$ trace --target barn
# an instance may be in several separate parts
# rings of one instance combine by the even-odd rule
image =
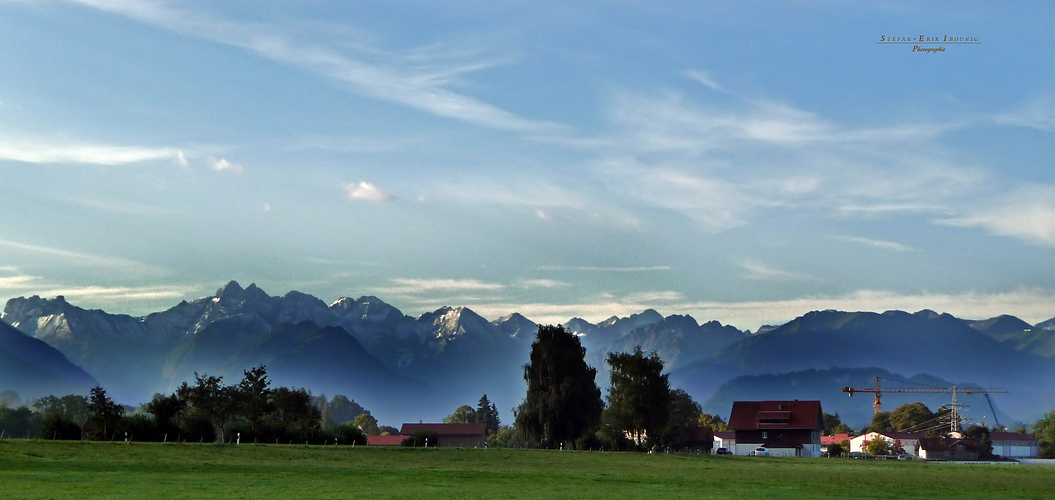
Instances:
[[[737,455],[747,455],[756,448],[764,447],[774,456],[789,456],[816,457],[821,456],[821,434],[824,428],[820,401],[795,401],[737,401],[733,403],[728,426],[735,434],[735,442],[733,453]]]

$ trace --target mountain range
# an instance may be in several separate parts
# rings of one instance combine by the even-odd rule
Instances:
[[[155,392],[168,393],[197,374],[222,375],[227,383],[237,383],[244,370],[264,363],[276,385],[306,387],[318,394],[344,394],[371,410],[384,424],[439,419],[463,404],[473,404],[484,393],[498,405],[506,422],[526,391],[522,374],[538,325],[518,313],[489,321],[465,307],[445,307],[412,318],[376,297],[342,298],[330,304],[298,291],[272,297],[253,284],[243,288],[232,280],[212,296],[180,303],[165,311],[139,317],[82,309],[62,298],[19,297],[8,301],[0,319],[0,390],[15,389],[23,399],[69,392],[83,393],[97,381],[122,403],[147,402]],[[701,323],[687,315],[664,316],[652,309],[625,318],[613,317],[595,324],[575,317],[563,325],[579,335],[602,388],[607,386],[606,354],[640,348],[656,352],[664,361],[673,386],[690,392],[709,412],[723,414],[732,399],[771,394],[768,398],[817,398],[867,424],[870,401],[854,400],[860,411],[850,408],[836,385],[869,386],[876,375],[897,379],[903,375],[944,383],[1007,387],[1011,393],[994,396],[1002,419],[1028,419],[1050,409],[1055,363],[1055,319],[1032,325],[1010,315],[983,320],[965,320],[927,310],[912,314],[895,310],[884,313],[814,311],[783,325],[762,328],[754,334],[712,321]]]

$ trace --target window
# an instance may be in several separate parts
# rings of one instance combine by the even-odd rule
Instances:
[[[762,431],[761,435],[762,439],[767,439],[767,433],[766,431]]]

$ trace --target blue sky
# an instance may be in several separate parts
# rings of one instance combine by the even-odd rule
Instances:
[[[783,322],[814,309],[872,310],[929,308],[975,319],[1010,312],[1034,323],[1055,316],[1055,17],[1055,4],[1039,2],[997,6],[987,2],[677,2],[334,2],[1,1],[0,10],[0,297],[61,294],[81,306],[139,315],[209,294],[231,278],[280,295],[294,288],[329,301],[345,296],[376,295],[413,315],[445,305],[465,305],[491,319],[516,311],[538,321],[559,322],[576,315],[595,321],[648,308],[747,327]],[[915,53],[912,45],[876,45],[882,36],[976,38],[979,44],[943,44],[944,53]]]

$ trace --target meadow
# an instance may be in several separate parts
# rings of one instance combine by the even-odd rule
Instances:
[[[810,498],[1040,498],[1055,495],[1055,469],[1036,466],[954,465],[913,462],[711,456],[498,449],[424,449],[281,445],[223,445],[28,441],[7,439],[0,443],[0,498],[386,498],[464,497],[487,498],[707,498],[711,497]]]

